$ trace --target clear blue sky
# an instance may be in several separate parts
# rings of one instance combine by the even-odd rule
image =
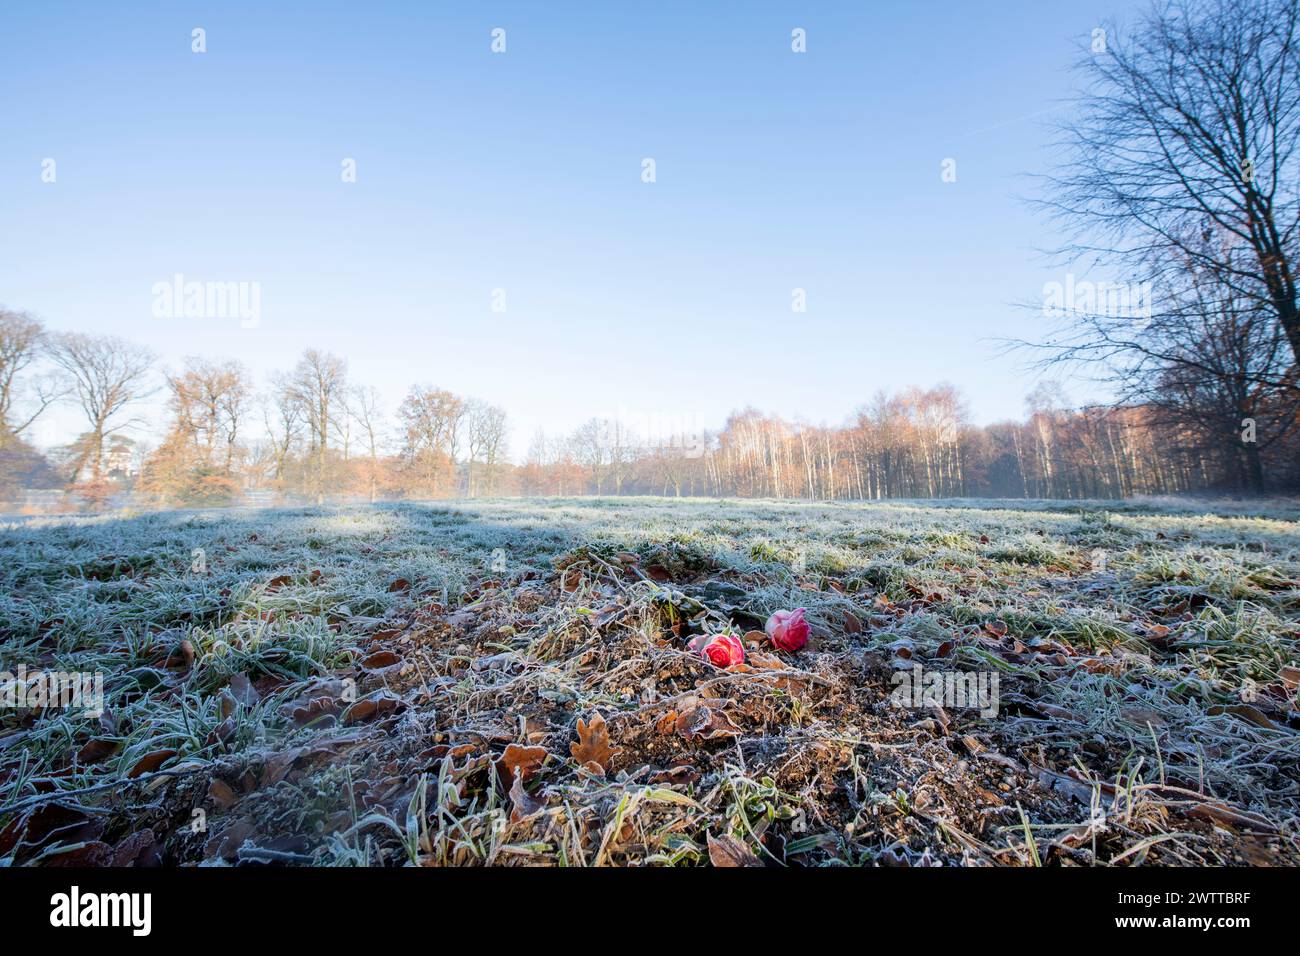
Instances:
[[[262,378],[312,345],[346,356],[354,379],[379,385],[393,407],[410,382],[429,382],[505,406],[515,424],[517,454],[539,424],[557,429],[621,409],[719,424],[729,410],[748,404],[812,422],[837,422],[877,390],[950,381],[964,392],[977,423],[1020,415],[1032,379],[987,339],[1032,334],[1042,319],[1017,306],[1063,275],[1034,250],[1054,241],[1051,227],[1016,197],[1034,190],[1024,175],[1045,169],[1052,111],[1071,88],[1076,47],[1101,20],[1145,6],[1128,0],[893,3],[63,3],[0,5],[0,303],[40,315],[52,328],[114,333],[150,345],[169,363],[187,354],[240,358]],[[261,283],[261,324],[245,330],[232,320],[154,318],[151,288],[179,271],[189,279]],[[807,30],[807,54],[790,52],[792,28]],[[807,289],[808,312],[790,311],[792,288]],[[507,53],[490,52],[492,28],[506,29]],[[343,158],[356,158],[358,182],[340,182]],[[191,53],[192,28],[206,29],[207,53]],[[57,160],[57,183],[41,183],[41,161]],[[641,182],[642,158],[656,159],[657,183]],[[940,163],[957,159],[957,183],[941,182]],[[506,314],[490,311],[492,289],[506,289]]]

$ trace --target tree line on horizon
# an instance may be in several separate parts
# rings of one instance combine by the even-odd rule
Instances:
[[[1043,382],[1029,395],[1025,420],[973,426],[958,391],[949,385],[876,395],[838,426],[814,426],[746,408],[733,412],[719,429],[702,433],[638,434],[623,421],[594,418],[568,434],[536,434],[521,462],[505,453],[510,426],[504,409],[430,385],[412,385],[394,412],[385,414],[377,389],[351,381],[343,359],[313,348],[259,389],[248,370],[236,361],[188,358],[177,368],[158,371],[150,351],[120,338],[49,332],[27,314],[0,309],[0,500],[21,504],[23,489],[61,489],[63,509],[99,510],[118,495],[157,508],[233,505],[256,493],[289,502],[409,500],[493,496],[667,495],[865,500],[956,497],[1115,498],[1144,494],[1296,490],[1300,485],[1296,422],[1263,417],[1225,443],[1215,429],[1170,420],[1151,405],[1072,408],[1057,383]],[[24,438],[33,423],[58,401],[76,406],[86,425],[68,444],[42,452]],[[162,393],[167,422],[153,442],[143,441],[134,408]]]

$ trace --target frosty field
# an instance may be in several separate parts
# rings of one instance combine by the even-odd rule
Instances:
[[[103,714],[39,703],[0,709],[0,864],[165,865],[1175,865],[1300,863],[1300,508],[1293,502],[1241,506],[1201,502],[895,502],[878,504],[606,498],[484,501],[30,520],[0,525],[0,689],[15,695],[17,675],[78,672],[102,676]],[[814,638],[801,652],[778,652],[758,633],[772,610],[807,607]],[[747,639],[747,663],[723,671],[687,651],[690,637],[727,628]]]

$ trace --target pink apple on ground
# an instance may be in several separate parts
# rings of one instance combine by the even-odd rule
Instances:
[[[806,609],[799,608],[792,611],[780,610],[774,612],[768,620],[765,629],[774,646],[783,651],[797,651],[806,645],[811,628],[805,619]]]

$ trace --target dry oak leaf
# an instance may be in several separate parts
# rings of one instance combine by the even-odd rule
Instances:
[[[331,697],[321,696],[310,700],[303,706],[295,708],[290,715],[297,726],[304,726],[326,718],[333,718],[339,711],[339,704],[337,700]]]
[[[453,783],[458,783],[490,767],[491,763],[489,755],[482,754],[475,756],[467,756],[465,765],[457,767],[455,759],[449,756],[448,775]]]
[[[589,723],[579,718],[577,725],[579,741],[570,744],[570,750],[573,757],[580,765],[594,772],[605,773],[609,768],[609,764],[613,757],[622,751],[610,746],[606,723],[603,717],[597,712]]]
[[[534,716],[529,716],[521,719],[521,732],[526,742],[535,744],[546,736],[548,731],[547,724],[542,720]]]
[[[237,700],[231,692],[227,689],[223,689],[218,696],[218,712],[223,721],[231,719],[235,714],[238,704]]]
[[[1167,638],[1171,633],[1171,628],[1165,624],[1156,623],[1148,626],[1148,632],[1153,639],[1157,641],[1162,641]]]
[[[711,834],[707,834],[707,843],[710,861],[712,866],[721,868],[754,867],[762,865],[756,855],[742,842],[734,836],[726,835],[716,838]]]
[[[513,782],[520,779],[529,780],[541,766],[549,754],[545,748],[540,746],[525,746],[512,743],[507,746],[495,765],[499,776],[503,784],[510,788],[513,796]]]

